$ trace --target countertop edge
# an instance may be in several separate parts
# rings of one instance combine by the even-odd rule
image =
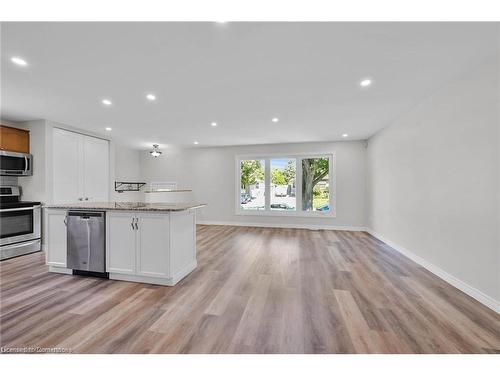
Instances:
[[[194,205],[183,207],[114,207],[104,206],[100,207],[97,205],[92,207],[88,207],[76,205],[43,205],[42,207],[46,209],[73,210],[100,211],[131,211],[154,212],[175,212],[192,210],[200,208],[205,206],[208,204],[202,203]]]

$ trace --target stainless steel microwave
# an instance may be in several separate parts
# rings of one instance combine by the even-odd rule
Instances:
[[[32,171],[32,160],[33,158],[31,154],[19,153],[17,152],[5,151],[1,150],[0,153],[0,175],[5,176],[31,176],[33,172]]]

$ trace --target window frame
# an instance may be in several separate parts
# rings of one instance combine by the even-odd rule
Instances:
[[[272,216],[295,217],[331,218],[336,217],[336,202],[337,198],[336,189],[336,161],[335,152],[329,152],[307,153],[291,153],[253,154],[235,155],[235,192],[234,196],[235,212],[236,215],[252,216]],[[327,212],[319,211],[302,211],[302,159],[309,159],[312,158],[329,158],[329,188],[330,190],[329,203],[331,209]],[[270,204],[271,198],[270,194],[271,188],[270,177],[271,173],[270,168],[270,159],[291,158],[296,159],[296,210],[292,211],[282,210],[270,210]],[[265,186],[265,210],[245,210],[241,207],[240,200],[241,188],[240,184],[241,180],[241,160],[264,160],[265,164],[264,170],[265,174],[264,182]]]

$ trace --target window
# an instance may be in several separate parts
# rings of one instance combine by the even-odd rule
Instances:
[[[237,195],[236,214],[264,215],[316,216],[335,215],[335,205],[333,157],[332,153],[319,155],[293,155],[237,157],[236,164],[237,186],[236,191]]]
[[[296,190],[295,186],[296,174],[296,160],[289,158],[282,158],[278,159],[270,159],[271,176],[270,174],[271,181],[270,210],[296,210],[296,195],[295,197]]]
[[[306,158],[302,160],[302,211],[311,211],[315,210],[320,211],[330,211],[329,174],[329,158]]]
[[[266,189],[265,182],[265,160],[240,160],[240,207],[244,210],[265,210],[265,193]]]

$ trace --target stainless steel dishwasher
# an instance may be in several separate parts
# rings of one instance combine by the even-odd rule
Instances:
[[[74,274],[78,274],[105,277],[109,277],[105,270],[105,212],[87,211],[73,211],[69,210],[67,216],[66,220],[67,228],[67,268],[72,269]]]

